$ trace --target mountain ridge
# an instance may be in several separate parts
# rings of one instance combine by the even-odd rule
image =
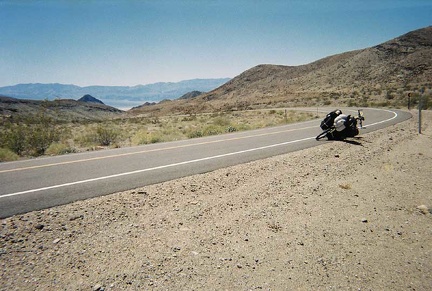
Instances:
[[[260,64],[245,71],[219,87],[197,97],[185,100],[175,100],[170,103],[141,108],[133,112],[140,113],[159,112],[160,114],[178,112],[188,113],[202,111],[212,111],[246,109],[270,106],[339,106],[343,105],[352,106],[406,106],[408,93],[414,93],[417,97],[423,87],[430,96],[432,85],[432,26],[409,32],[386,42],[367,48],[350,51],[325,57],[308,64],[297,66],[289,66],[269,64]]]

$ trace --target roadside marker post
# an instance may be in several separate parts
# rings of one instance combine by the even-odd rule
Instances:
[[[421,112],[423,104],[423,100],[424,88],[421,88],[420,93],[419,103],[418,108],[419,112],[418,131],[420,135],[421,133],[421,125],[422,119]]]
[[[411,101],[410,103],[411,99],[411,93],[408,93],[408,110],[410,110],[410,105]]]

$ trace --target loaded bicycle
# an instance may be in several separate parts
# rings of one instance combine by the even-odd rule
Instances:
[[[320,126],[323,132],[316,136],[316,141],[326,137],[330,140],[342,140],[348,137],[353,137],[359,134],[359,130],[358,129],[363,127],[363,122],[365,119],[363,115],[363,111],[359,109],[357,116],[347,115],[343,114],[341,110],[337,109],[327,114]],[[357,123],[359,123],[360,127],[357,127]]]

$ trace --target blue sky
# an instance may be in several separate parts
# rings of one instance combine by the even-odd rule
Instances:
[[[376,45],[416,29],[432,25],[432,0],[275,0],[127,0],[56,0],[27,1],[23,0],[0,0],[0,87],[22,83],[59,83],[83,86],[96,85],[121,85],[130,86],[160,82],[175,82],[188,79],[233,77],[258,64],[301,65],[335,54]]]

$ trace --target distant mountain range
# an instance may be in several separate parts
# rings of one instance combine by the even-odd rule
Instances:
[[[198,91],[207,92],[216,88],[229,81],[231,78],[221,78],[217,79],[195,79],[178,82],[161,82],[152,84],[132,86],[90,86],[82,87],[74,85],[56,84],[42,84],[38,83],[32,84],[20,84],[12,86],[0,87],[0,94],[11,97],[23,99],[40,100],[73,99],[77,99],[87,94],[91,95],[100,100],[107,105],[122,109],[127,109],[148,102],[158,102],[165,99],[176,99],[191,91]]]

